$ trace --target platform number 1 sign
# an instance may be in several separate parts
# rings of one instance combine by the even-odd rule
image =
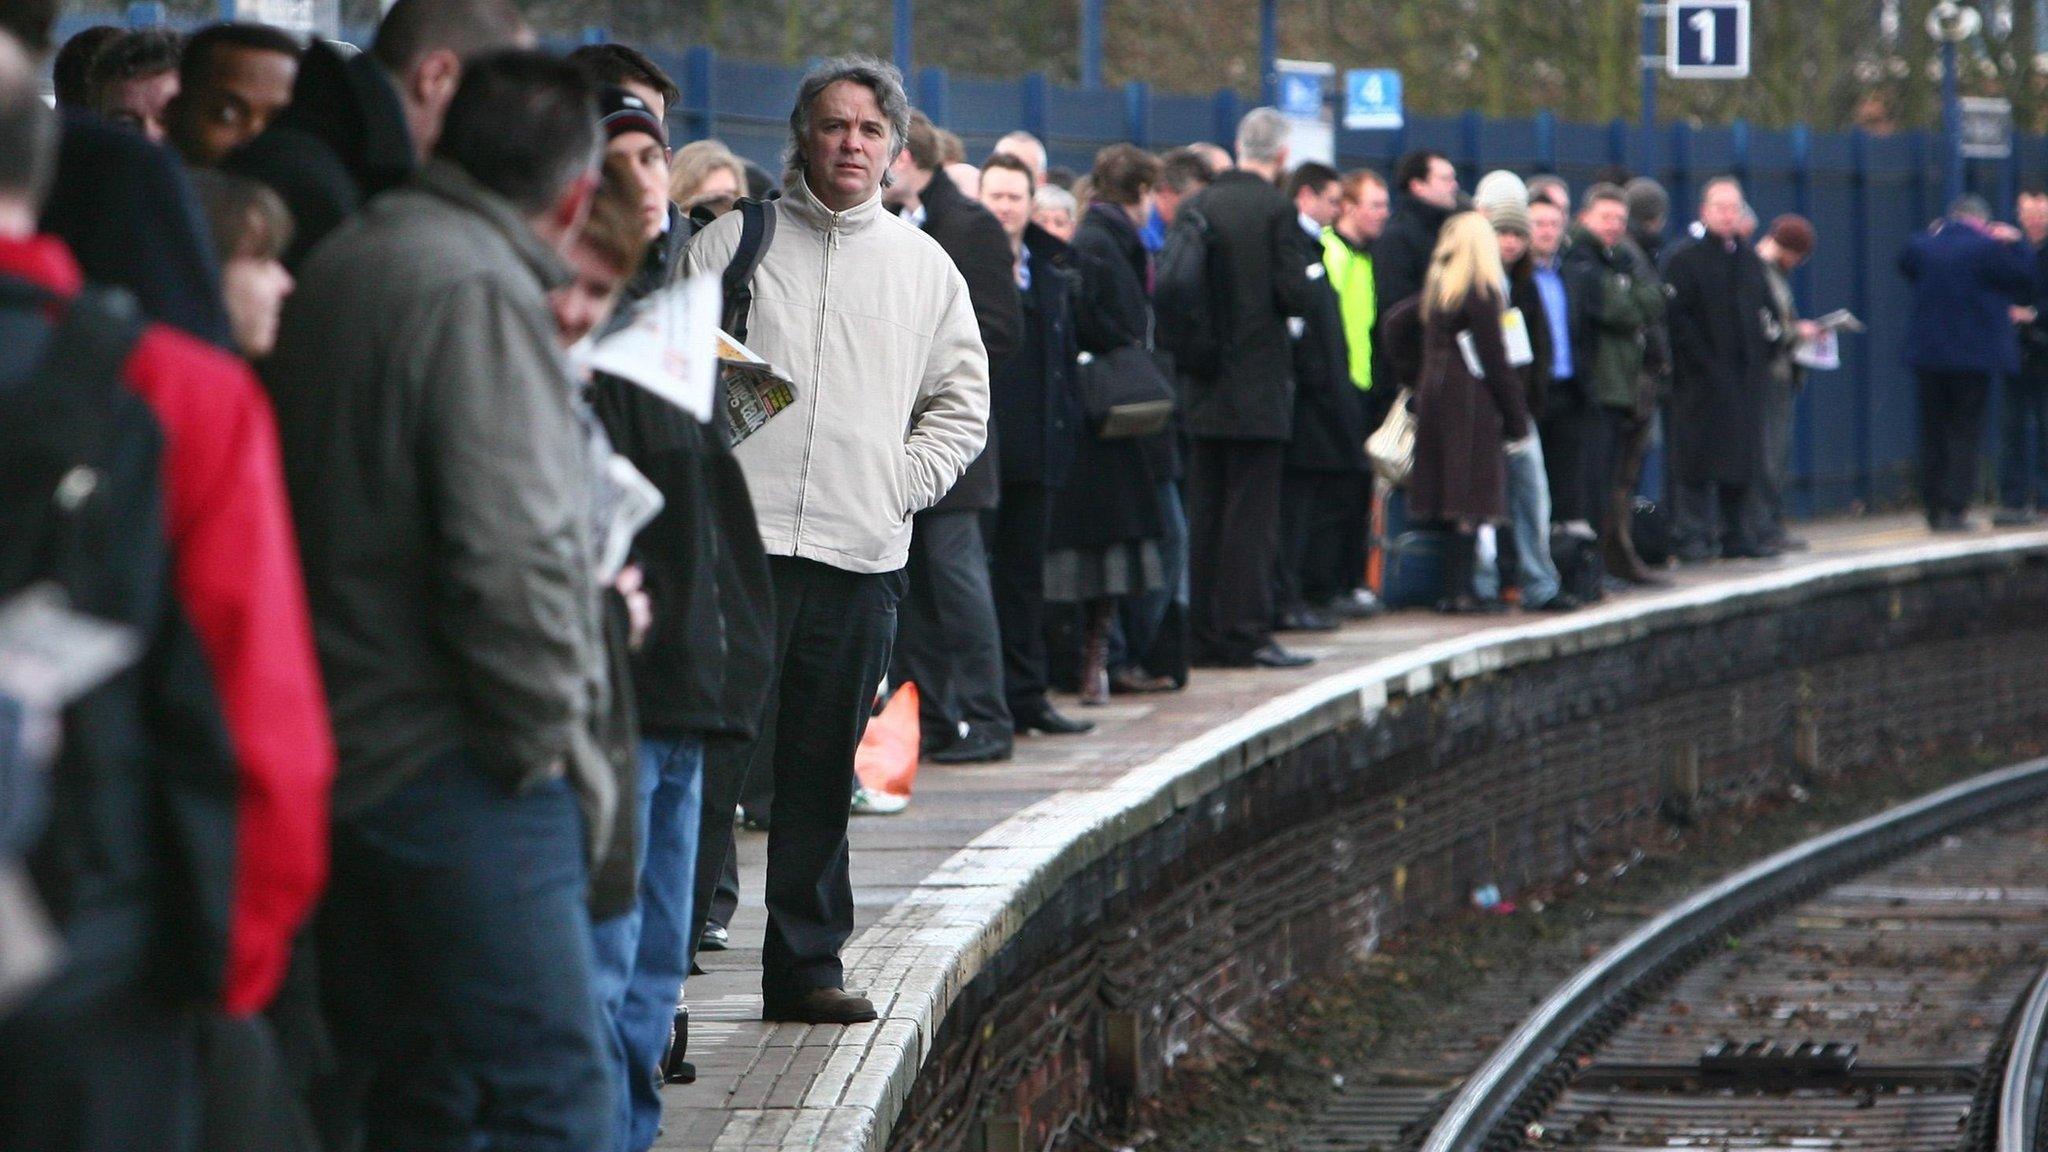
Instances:
[[[1685,79],[1724,79],[1748,77],[1750,68],[1750,0],[1669,0],[1666,10],[1666,71],[1671,77]]]

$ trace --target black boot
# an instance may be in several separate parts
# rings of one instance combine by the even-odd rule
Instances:
[[[1475,612],[1478,608],[1478,599],[1474,592],[1474,585],[1476,537],[1474,533],[1461,531],[1453,534],[1444,554],[1444,584],[1443,595],[1435,606],[1438,613],[1459,614]]]

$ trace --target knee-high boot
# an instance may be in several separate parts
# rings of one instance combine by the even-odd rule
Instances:
[[[1080,704],[1093,706],[1107,705],[1110,701],[1110,689],[1107,666],[1108,634],[1115,606],[1115,600],[1105,598],[1089,602],[1086,608],[1086,628],[1081,648],[1080,689]]]

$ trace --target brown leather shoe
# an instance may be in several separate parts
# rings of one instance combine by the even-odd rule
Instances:
[[[877,1020],[877,1013],[872,1003],[865,997],[834,988],[813,988],[792,996],[764,996],[762,1020],[814,1024],[854,1024]]]

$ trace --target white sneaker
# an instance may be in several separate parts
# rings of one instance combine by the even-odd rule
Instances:
[[[867,789],[863,787],[856,787],[851,802],[851,814],[856,815],[892,815],[901,813],[908,807],[909,798]]]

